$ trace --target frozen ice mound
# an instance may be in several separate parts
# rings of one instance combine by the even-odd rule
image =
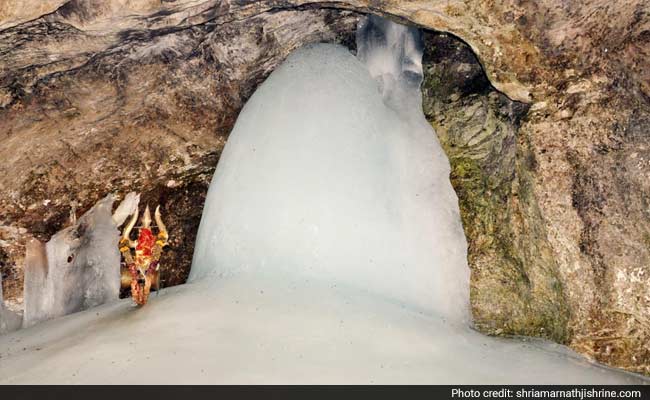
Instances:
[[[216,281],[238,274],[254,275],[263,270],[272,279],[285,279],[284,275],[295,275],[354,287],[408,306],[456,319],[466,318],[469,297],[465,238],[461,227],[456,196],[449,182],[447,162],[442,153],[430,127],[417,125],[388,106],[384,101],[379,86],[362,63],[343,47],[323,44],[304,47],[291,55],[258,89],[243,109],[229,138],[210,186],[198,235],[190,280],[208,279]]]
[[[137,309],[126,299],[46,322],[0,337],[0,384],[34,383],[45,384],[173,384],[447,384],[598,384],[647,383],[642,377],[594,365],[562,346],[534,340],[524,341],[491,338],[465,328],[454,328],[437,317],[413,310],[352,288],[289,276],[282,280],[260,274],[255,277],[240,275],[216,285],[210,282],[200,282],[165,289],[160,296],[153,295],[146,307]]]

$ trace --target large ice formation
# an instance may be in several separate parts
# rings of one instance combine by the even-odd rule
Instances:
[[[24,302],[25,306],[23,326],[28,327],[44,320],[62,316],[118,299],[120,286],[120,257],[117,244],[119,237],[117,227],[123,223],[126,217],[137,209],[139,196],[134,193],[129,193],[112,216],[111,210],[115,197],[110,195],[101,200],[71,226],[57,233],[45,244],[35,241],[28,243],[26,256]]]
[[[455,198],[447,180],[448,166],[430,128],[425,127],[419,109],[419,55],[416,32],[375,18],[360,27],[359,60],[342,47],[318,44],[298,50],[256,91],[241,113],[221,159],[210,188],[199,234],[190,284],[164,290],[139,310],[128,301],[114,302],[0,337],[0,383],[443,383],[594,384],[647,382],[642,377],[596,366],[562,346],[535,340],[509,340],[486,337],[470,329],[467,317],[467,273],[464,242]]]
[[[190,280],[195,280],[216,274],[220,280],[236,274],[263,274],[278,280],[299,276],[349,286],[381,296],[409,307],[452,318],[466,317],[469,297],[465,239],[460,222],[457,199],[448,179],[449,165],[430,126],[424,121],[419,103],[419,85],[422,75],[419,63],[421,53],[411,45],[406,53],[404,43],[413,43],[413,32],[397,25],[390,25],[390,46],[363,38],[372,35],[371,23],[361,27],[359,54],[375,70],[389,66],[381,72],[383,99],[376,82],[361,63],[343,47],[316,45],[301,49],[272,74],[245,106],[225,148],[211,184],[204,208]],[[391,104],[410,105],[402,110]],[[403,79],[406,69],[408,65],[409,79]]]

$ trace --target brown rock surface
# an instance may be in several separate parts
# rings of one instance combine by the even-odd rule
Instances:
[[[459,194],[469,244],[472,273],[472,304],[478,327],[494,334],[533,334],[554,338],[606,363],[650,374],[650,181],[650,3],[644,0],[563,2],[559,0],[341,1],[318,1],[74,0],[65,2],[10,1],[0,5],[0,223],[0,259],[3,275],[18,275],[25,242],[31,237],[44,239],[65,225],[74,203],[78,214],[109,192],[142,191],[144,202],[161,203],[177,241],[165,256],[173,264],[167,284],[182,282],[191,254],[192,241],[208,181],[236,114],[257,85],[292,49],[311,41],[346,41],[353,30],[357,12],[375,12],[460,37],[479,59],[470,61],[452,46],[444,57],[451,58],[445,70],[473,76],[479,61],[493,87],[444,88],[449,74],[438,68],[445,60],[431,59],[424,103],[452,161],[452,180]],[[17,280],[4,278],[5,298],[19,299]],[[463,134],[465,128],[475,127],[474,135]],[[25,3],[38,3],[42,8],[27,7]],[[529,103],[528,109],[510,100]]]

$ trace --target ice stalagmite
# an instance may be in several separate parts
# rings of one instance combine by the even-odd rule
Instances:
[[[381,70],[384,96],[364,65],[345,48],[331,45],[308,46],[298,51],[273,73],[245,106],[229,139],[210,187],[198,236],[191,279],[223,277],[241,274],[262,275],[279,280],[300,277],[351,286],[417,309],[456,319],[466,316],[468,297],[468,272],[466,262],[466,245],[460,222],[456,197],[448,180],[449,167],[431,128],[413,116],[419,112],[419,82],[421,70],[413,69],[408,80],[403,79],[408,62],[417,63],[422,53],[380,48],[375,42],[362,40],[359,55],[373,65],[385,62],[389,68]],[[405,42],[414,41],[414,31],[401,27],[390,46],[404,48]],[[416,107],[413,114],[392,104]],[[382,53],[377,63],[370,60],[377,51]]]

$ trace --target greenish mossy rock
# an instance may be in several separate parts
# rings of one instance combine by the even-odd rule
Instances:
[[[445,35],[427,34],[425,38],[423,105],[426,116],[436,131],[451,164],[451,181],[458,195],[463,224],[468,242],[468,260],[471,270],[471,303],[476,327],[487,334],[540,336],[564,343],[568,342],[570,313],[557,272],[557,266],[548,243],[544,226],[531,186],[531,174],[537,164],[526,139],[518,131],[520,119],[526,115],[527,107],[511,100],[491,87],[474,55],[466,45]]]

